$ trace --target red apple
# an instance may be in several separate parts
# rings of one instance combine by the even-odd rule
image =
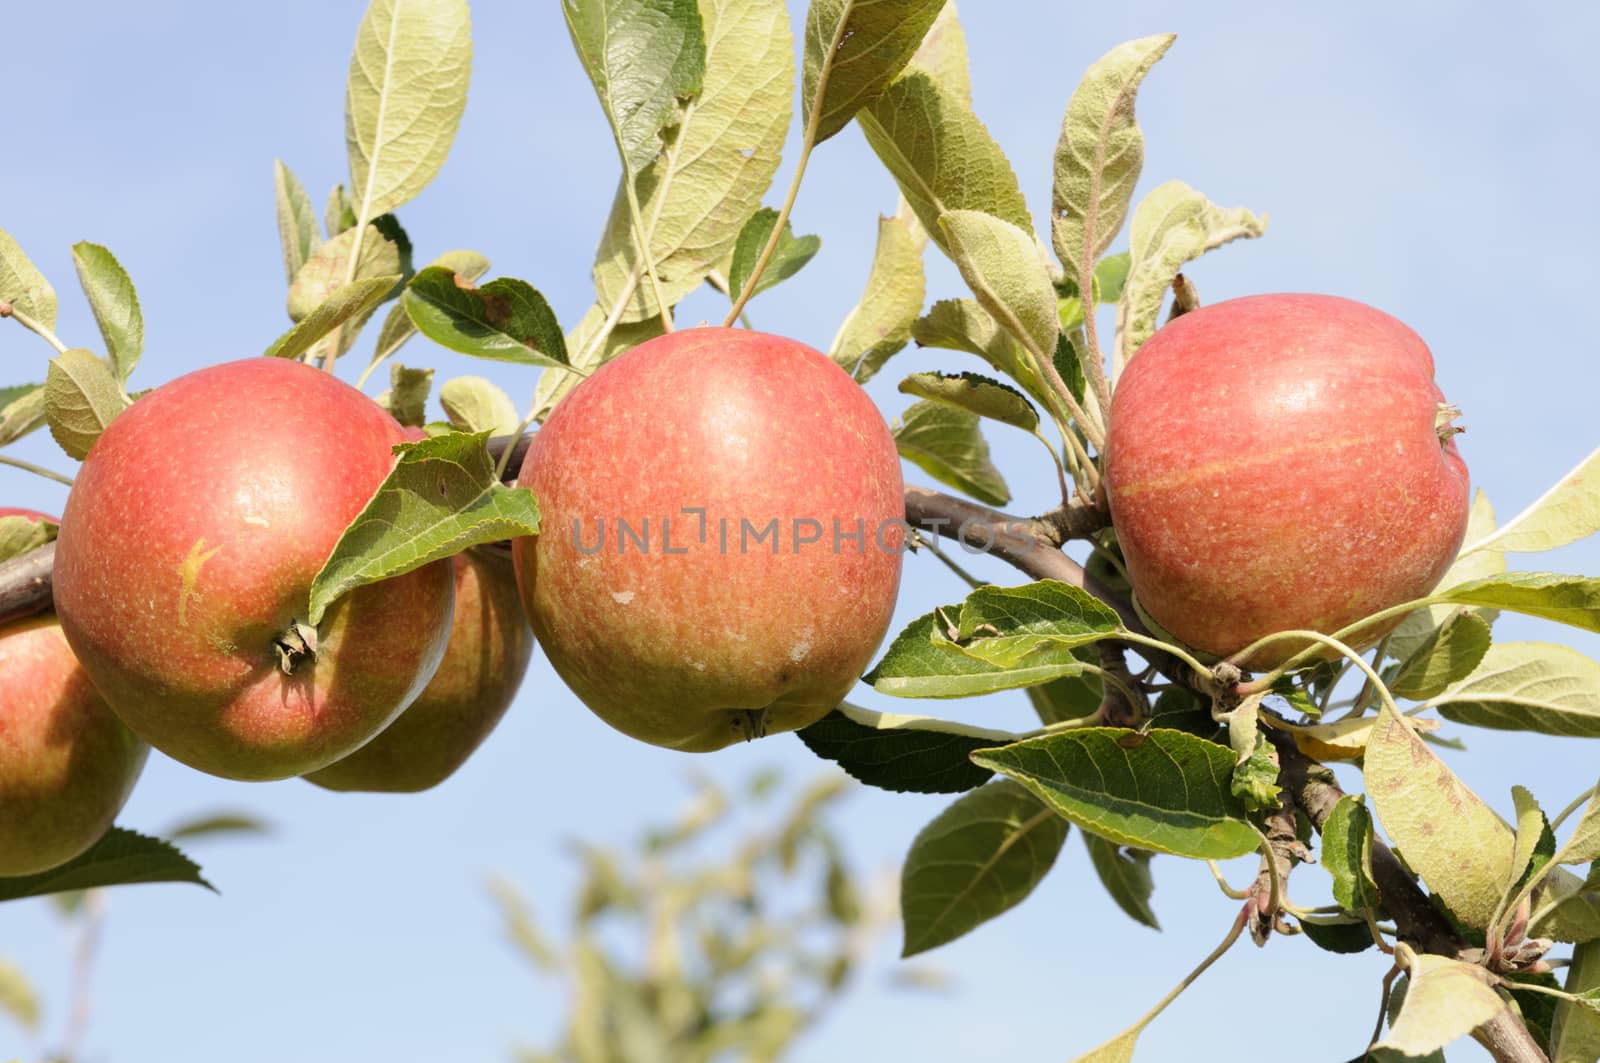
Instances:
[[[0,876],[33,874],[61,865],[86,850],[106,832],[127,799],[146,761],[149,749],[122,724],[95,691],[71,651],[53,614],[48,613],[0,625]],[[0,506],[0,518],[15,516],[55,520],[34,511]]]
[[[561,677],[590,709],[618,730],[650,743],[688,751],[712,751],[744,738],[807,726],[834,708],[858,678],[887,630],[896,598],[904,537],[902,480],[895,445],[879,412],[858,385],[824,355],[798,342],[749,330],[692,327],[649,341],[616,358],[572,391],[533,439],[517,482],[532,489],[541,506],[541,535],[513,542],[519,585],[535,634]]]
[[[1423,340],[1398,320],[1363,304],[1325,295],[1275,294],[1230,300],[1183,315],[1158,331],[1135,355],[1115,388],[1105,470],[1111,513],[1138,602],[1148,616],[1178,640],[1213,655],[1230,656],[1262,636],[1289,628],[1333,632],[1379,610],[1428,594],[1437,584],[1461,545],[1469,510],[1468,472],[1452,440],[1451,415],[1435,382],[1433,359]],[[1265,669],[1306,647],[1303,642],[1270,645],[1247,663]],[[1363,629],[1357,641],[1369,645],[1394,624]]]
[[[392,446],[406,439],[393,419],[359,391],[302,363],[262,358],[208,367],[161,386],[121,414],[94,444],[69,495],[58,540],[54,577],[55,604],[68,639],[94,683],[124,722],[154,747],[202,771],[237,779],[277,779],[316,770],[353,752],[383,729],[426,686],[442,656],[451,621],[451,567],[444,561],[353,591],[334,604],[314,633],[304,627],[310,585],[340,536],[393,466]]]
[[[417,792],[436,786],[455,772],[490,734],[510,705],[530,662],[533,638],[519,600],[512,562],[503,547],[470,550],[453,558],[455,577],[454,619],[446,652],[432,680],[412,704],[378,736],[351,755],[305,777],[326,789],[345,791]]]

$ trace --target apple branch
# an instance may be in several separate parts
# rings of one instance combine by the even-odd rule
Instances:
[[[49,607],[51,600],[53,564],[56,545],[52,542],[4,562],[0,562],[0,622],[35,613]]]

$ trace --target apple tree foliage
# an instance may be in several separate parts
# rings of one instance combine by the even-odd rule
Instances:
[[[948,535],[1012,561],[1032,583],[980,586],[895,635],[864,681],[886,696],[947,699],[1024,689],[1041,717],[1037,730],[1014,734],[920,714],[890,715],[845,705],[799,735],[811,750],[873,787],[951,794],[951,804],[910,842],[900,886],[906,956],[949,942],[1022,901],[1044,879],[1075,825],[1103,885],[1132,920],[1151,925],[1154,857],[1215,861],[1260,853],[1260,873],[1244,890],[1222,889],[1243,903],[1221,942],[1173,996],[1240,938],[1300,933],[1330,952],[1382,949],[1394,962],[1380,988],[1388,1018],[1364,1050],[1361,1029],[1346,1035],[1362,1058],[1436,1058],[1447,1043],[1471,1033],[1499,1060],[1594,1061],[1600,1050],[1600,798],[1586,789],[1551,818],[1531,790],[1517,789],[1510,823],[1471,792],[1432,751],[1444,724],[1600,737],[1600,664],[1556,642],[1494,642],[1494,618],[1507,611],[1600,632],[1600,578],[1510,568],[1507,556],[1549,550],[1600,530],[1600,453],[1565,475],[1527,510],[1501,524],[1480,493],[1462,553],[1435,592],[1386,612],[1404,621],[1366,656],[1331,637],[1264,675],[1201,659],[1153,634],[1128,599],[1113,532],[1095,501],[1116,378],[1162,321],[1198,305],[1183,268],[1219,245],[1264,234],[1264,218],[1172,181],[1133,201],[1145,151],[1134,99],[1174,38],[1153,35],[1109,49],[1066,100],[1045,227],[1024,199],[1016,172],[973,109],[962,28],[945,0],[813,0],[803,27],[792,27],[782,0],[564,0],[561,13],[615,142],[621,180],[593,260],[594,306],[565,324],[530,282],[490,274],[488,258],[469,250],[415,252],[396,214],[442,167],[465,102],[472,53],[466,0],[374,0],[358,31],[344,111],[351,172],[320,211],[288,165],[274,170],[290,324],[262,353],[335,368],[387,304],[359,379],[386,370],[385,408],[436,438],[400,447],[395,471],[349,528],[312,591],[308,616],[355,587],[538,525],[537,499],[506,485],[521,434],[606,359],[673,327],[673,305],[705,284],[729,295],[728,322],[816,256],[819,242],[788,223],[810,155],[853,121],[900,188],[900,202],[883,219],[861,303],[843,315],[826,353],[863,382],[911,343],[970,353],[973,370],[955,375],[910,370],[899,389],[914,399],[894,424],[901,456],[963,498],[909,487],[906,512],[927,544]],[[0,388],[0,447],[44,425],[74,459],[135,398],[143,313],[132,283],[109,249],[81,242],[73,257],[101,335],[95,351],[58,338],[56,290],[0,230],[0,310],[56,349],[42,381]],[[0,883],[0,898],[126,882],[202,879],[171,846],[116,830],[87,854],[52,873]],[[1063,505],[1031,519],[997,513],[1011,493],[982,436],[985,420],[1034,434],[1049,450]],[[434,371],[401,363],[400,351],[417,333],[450,350],[541,372],[528,410],[477,376],[438,385],[446,422],[426,421]],[[0,602],[48,561],[32,527],[0,520]],[[1314,852],[1337,903],[1308,909],[1291,901],[1291,873]],[[928,301],[922,259],[931,252],[951,258],[970,291]],[[1170,995],[1128,1029],[1079,1057],[1084,1063],[1126,1060]],[[787,188],[774,183],[792,123],[804,130]],[[1368,794],[1345,794],[1325,764],[1358,765]],[[1091,551],[1083,567],[1061,550],[1075,540]]]

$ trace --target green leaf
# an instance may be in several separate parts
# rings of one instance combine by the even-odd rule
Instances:
[[[944,374],[936,372],[915,373],[902,381],[897,389],[903,393],[939,402],[1031,432],[1037,430],[1039,423],[1037,411],[1022,393],[1008,385],[974,373]]]
[[[1440,956],[1414,953],[1403,943],[1397,946],[1397,956],[1405,956],[1410,982],[1403,1004],[1386,1037],[1374,1045],[1374,1049],[1389,1049],[1410,1057],[1423,1056],[1441,1049],[1499,1014],[1507,1005],[1491,986],[1491,976],[1483,967]]]
[[[538,507],[530,491],[500,484],[485,445],[488,432],[448,434],[397,446],[398,463],[362,510],[346,529],[311,587],[308,623],[317,624],[332,601],[358,587],[408,572],[472,546],[539,532]]]
[[[1186,263],[1235,239],[1262,236],[1267,222],[1244,208],[1220,208],[1181,181],[1170,181],[1152,190],[1134,211],[1130,232],[1131,262],[1118,310],[1118,365],[1124,365],[1155,331],[1162,302],[1175,277]]]
[[[129,404],[111,370],[90,351],[74,347],[50,360],[44,390],[46,413],[52,436],[68,455],[81,461],[104,430]]]
[[[299,358],[347,321],[363,319],[385,300],[402,278],[395,274],[362,279],[337,288],[308,315],[276,340],[263,354],[270,357]]]
[[[857,118],[871,147],[891,173],[910,207],[936,244],[948,252],[946,239],[937,222],[942,214],[960,210],[982,211],[1031,233],[1032,221],[1015,174],[998,144],[973,113],[970,105],[922,72],[912,70],[890,84]]]
[[[1070,650],[1118,634],[1122,629],[1117,613],[1085,591],[1057,580],[1047,579],[1016,587],[983,586],[974,590],[963,603],[953,640],[969,655],[1002,668],[1020,667],[1041,650]]]
[[[1200,859],[1228,859],[1256,850],[1261,839],[1229,787],[1235,758],[1227,748],[1180,731],[1155,729],[1145,732],[1105,727],[1087,727],[1056,733],[973,754],[974,763],[1020,780],[1052,808],[1081,827],[1119,844]]]
[[[706,44],[696,0],[564,0],[562,8],[571,39],[613,131],[627,171],[635,174],[649,164],[663,149],[662,130],[678,121],[680,102],[698,93],[704,73]]]
[[[1091,291],[1093,264],[1105,254],[1124,222],[1143,163],[1144,141],[1135,118],[1135,100],[1140,83],[1176,38],[1165,33],[1123,43],[1092,64],[1069,101],[1054,156],[1054,180],[1052,202],[1052,235],[1056,254],[1080,292]]]
[[[959,798],[918,833],[905,860],[901,878],[901,908],[904,927],[903,959],[949,942],[1019,904],[1051,869],[1068,832],[1068,823],[1045,806],[1023,786],[1006,778],[990,782]]]
[[[1393,695],[1419,700],[1431,698],[1473,673],[1490,647],[1492,639],[1489,623],[1474,612],[1457,612],[1446,620],[1400,667],[1388,685]]]
[[[945,0],[812,0],[807,17],[801,94],[803,121],[816,123],[815,143],[820,144],[844,128],[862,107],[877,97],[913,57],[943,6]],[[826,82],[820,101],[817,96],[819,84],[825,76]]]
[[[354,206],[343,184],[336,184],[332,190],[325,207],[325,223],[327,234],[331,238],[354,227],[357,221]]]
[[[77,275],[105,343],[110,363],[119,384],[125,384],[142,353],[144,338],[142,313],[132,281],[112,253],[102,246],[85,241],[72,245],[72,255]]]
[[[376,366],[397,352],[417,331],[401,300],[391,307],[380,329],[374,351],[366,371],[369,375]],[[447,269],[459,276],[461,280],[470,283],[475,282],[489,270],[490,263],[487,258],[473,251],[457,250],[441,254],[428,265]]]
[[[62,892],[123,885],[162,882],[189,882],[216,891],[202,876],[197,865],[169,843],[114,826],[87,851],[70,861],[51,870],[28,876],[0,877],[0,902]]]
[[[1072,719],[1080,719],[1096,712],[1103,698],[1103,684],[1097,675],[1085,672],[1081,674],[1063,676],[1035,686],[1028,687],[1025,691],[1041,722],[1046,725]],[[1088,664],[1098,664],[1091,646],[1074,650],[1075,655]]]
[[[1262,811],[1277,808],[1281,798],[1281,788],[1277,784],[1279,764],[1275,749],[1263,734],[1255,731],[1244,736],[1251,744],[1245,756],[1236,762],[1230,782],[1230,790],[1250,811]]]
[[[433,369],[411,369],[396,363],[391,365],[391,388],[376,400],[402,425],[420,427],[427,423],[425,408],[432,389]]]
[[[1468,545],[1461,551],[1464,556],[1482,551],[1505,552],[1542,552],[1574,542],[1600,531],[1600,449],[1596,449],[1528,508],[1491,534],[1474,539],[1469,532]]]
[[[922,308],[926,288],[925,271],[920,247],[907,222],[897,217],[880,217],[874,255],[863,295],[841,325],[829,348],[830,357],[864,384],[911,338],[913,325]]]
[[[1432,598],[1465,605],[1485,606],[1535,616],[1593,632],[1600,632],[1600,578],[1533,572],[1510,572],[1434,592]]]
[[[1550,1063],[1590,1063],[1600,1057],[1600,1015],[1590,1008],[1576,1002],[1562,1001],[1556,1005],[1550,1040]],[[1574,947],[1564,986],[1566,992],[1576,995],[1591,995],[1600,989],[1600,942],[1585,942]]]
[[[1075,1058],[1071,1063],[1132,1063],[1137,1039],[1153,1016],[1145,1018],[1110,1040]]]
[[[972,97],[966,35],[959,21],[956,0],[947,0],[908,64],[907,70],[925,73],[943,88],[970,108]]]
[[[1094,833],[1080,832],[1086,843],[1092,864],[1102,884],[1118,907],[1133,920],[1158,931],[1161,927],[1148,901],[1155,889],[1149,866],[1154,853],[1142,849],[1122,847]]]
[[[1320,949],[1338,954],[1357,954],[1374,947],[1374,940],[1365,920],[1334,922],[1323,922],[1319,920],[1300,919],[1300,926],[1307,939]]]
[[[1094,295],[1097,303],[1106,304],[1114,304],[1120,301],[1131,267],[1131,255],[1128,251],[1107,256],[1099,261],[1094,270]]]
[[[1529,937],[1546,937],[1559,941],[1579,943],[1600,939],[1600,883],[1595,881],[1595,871],[1592,866],[1588,881],[1557,865],[1550,869],[1533,893],[1533,912],[1529,928]]]
[[[701,92],[688,103],[662,154],[634,178],[642,218],[648,231],[645,242],[669,306],[700,286],[709,273],[730,254],[742,229],[757,209],[776,171],[791,116],[794,79],[793,46],[786,5],[780,0],[700,0],[700,14],[707,44]],[[660,316],[653,284],[639,282],[643,269],[625,188],[619,187],[595,260],[594,277],[602,321],[620,304],[624,324]]]
[[[1487,928],[1512,872],[1513,837],[1509,828],[1426,746],[1405,720],[1386,708],[1369,735],[1363,768],[1371,800],[1379,822],[1407,862],[1463,925],[1476,929]]]
[[[42,383],[0,388],[0,446],[6,445],[35,430],[46,422],[46,388]]]
[[[16,309],[53,331],[56,327],[58,310],[56,293],[53,288],[22,251],[14,239],[4,229],[0,229],[0,302],[10,303]]]
[[[516,432],[521,422],[516,406],[505,392],[486,378],[475,376],[463,376],[446,381],[440,390],[440,401],[452,426],[461,431],[470,432],[487,432],[493,435],[509,435]]]
[[[896,792],[929,793],[961,793],[982,785],[993,773],[972,765],[967,756],[973,751],[1007,739],[1003,732],[973,733],[975,729],[932,718],[880,714],[844,703],[819,721],[795,733],[815,755],[838,764],[847,774],[865,784]]]
[[[292,321],[299,322],[307,317],[335,291],[344,284],[356,232],[353,227],[321,244],[299,271],[290,286],[287,298],[287,310]],[[401,247],[398,241],[389,239],[375,224],[367,226],[355,275],[357,280],[389,275],[404,275]]]
[[[27,1031],[32,1032],[37,1029],[39,1020],[39,1005],[37,996],[25,974],[21,969],[0,958],[0,1014],[6,1014]]]
[[[1492,645],[1474,673],[1428,701],[1444,718],[1460,723],[1500,730],[1521,730],[1568,737],[1600,737],[1600,663],[1565,645],[1529,642],[1509,642]]]
[[[499,278],[480,287],[461,287],[455,274],[444,267],[429,267],[416,276],[401,296],[408,315],[422,334],[444,347],[471,356],[530,365],[566,366],[568,358],[565,340],[554,314],[544,297],[528,283],[514,278]]]
[[[771,208],[762,208],[755,213],[740,231],[732,255],[729,283],[732,293],[742,292],[776,224],[778,212]],[[791,277],[807,264],[820,250],[821,238],[812,234],[796,238],[789,223],[785,221],[783,232],[766,267],[757,282],[753,294],[759,294]]]
[[[1373,837],[1372,819],[1362,798],[1353,794],[1341,797],[1328,817],[1322,830],[1320,861],[1333,878],[1333,897],[1344,910],[1356,913],[1377,906],[1379,900],[1377,888],[1371,872],[1371,852]]]
[[[471,61],[470,19],[466,0],[371,0],[359,27],[347,82],[345,128],[357,222],[368,221],[391,211],[415,197],[438,173],[450,148],[466,103]]]
[[[1060,329],[1055,292],[1051,284],[1047,267],[1031,232],[979,211],[959,210],[942,214],[937,221],[946,238],[949,253],[980,304],[1039,359],[1054,357]]]
[[[949,607],[923,615],[905,628],[891,643],[883,657],[864,679],[881,693],[902,697],[956,698],[1032,686],[1066,675],[1082,673],[1084,664],[1069,648],[1045,648],[1031,655],[1023,667],[1005,668],[990,664],[967,653],[949,639],[945,629],[953,626],[959,607]]]
[[[940,300],[931,307],[928,314],[914,322],[911,335],[919,345],[970,352],[977,355],[1018,384],[1036,400],[1049,405],[1047,387],[1017,340],[973,299]]]
[[[1514,912],[1524,897],[1531,893],[1540,880],[1540,872],[1548,865],[1556,854],[1556,843],[1547,818],[1529,790],[1520,786],[1513,786],[1512,790],[1516,819],[1511,865],[1513,876],[1506,886],[1505,897],[1500,909],[1502,916]]]
[[[274,188],[277,224],[282,247],[288,284],[292,284],[304,264],[316,253],[321,243],[314,207],[303,185],[282,160],[274,160]]]
[[[1570,836],[1554,856],[1553,862],[1559,864],[1572,864],[1589,863],[1600,858],[1600,802],[1592,796]]]
[[[54,521],[36,519],[25,515],[0,516],[0,562],[6,561],[54,541],[59,527]]]
[[[593,342],[600,331],[606,316],[599,305],[591,307],[567,336],[565,343],[575,369],[587,374],[624,351],[662,334],[662,321],[657,317],[617,326],[605,334],[601,342]],[[535,392],[534,409],[537,419],[542,421],[562,398],[583,379],[579,372],[547,372],[542,374]]]
[[[212,838],[228,835],[242,835],[263,836],[271,833],[271,828],[265,821],[251,814],[236,812],[216,812],[184,820],[167,831],[167,835],[173,842],[181,839]]]
[[[1434,605],[1415,611],[1407,616],[1388,639],[1387,653],[1398,660],[1406,660],[1450,617],[1463,611],[1462,607],[1449,605]],[[1505,555],[1494,551],[1461,552],[1437,585],[1441,589],[1506,572]],[[1476,492],[1470,511],[1465,539],[1470,542],[1486,537],[1495,530],[1495,513],[1486,495],[1481,489]],[[1472,610],[1491,624],[1497,613],[1493,610]]]
[[[992,505],[1005,505],[1010,499],[1009,490],[999,472],[990,460],[988,445],[981,434],[977,415],[936,402],[921,401],[910,406],[892,431],[899,454],[939,481]]]

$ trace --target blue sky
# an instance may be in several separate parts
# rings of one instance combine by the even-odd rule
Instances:
[[[1118,41],[1162,31],[1180,34],[1139,99],[1148,152],[1142,188],[1179,176],[1220,202],[1271,213],[1267,238],[1226,248],[1189,272],[1205,300],[1276,290],[1325,291],[1367,301],[1406,320],[1433,346],[1443,391],[1466,412],[1461,451],[1503,518],[1512,515],[1594,447],[1593,249],[1600,244],[1595,82],[1587,54],[1600,14],[1584,5],[1547,5],[1516,14],[1485,4],[1342,5],[969,3],[965,7],[977,109],[1011,157],[1036,218],[1048,204],[1051,157],[1063,108],[1083,68]],[[252,786],[209,778],[155,756],[122,821],[149,830],[217,805],[251,810],[278,825],[273,840],[196,848],[221,898],[183,887],[145,887],[112,893],[89,1045],[91,1058],[122,1062],[502,1059],[513,1040],[541,1040],[560,1019],[560,992],[530,977],[503,942],[482,881],[492,871],[519,883],[543,913],[561,912],[575,873],[562,839],[626,842],[643,819],[685,797],[691,767],[732,782],[767,764],[798,774],[827,769],[787,736],[697,759],[624,740],[588,715],[538,660],[508,720],[468,767],[438,791],[411,797],[336,796],[296,781]],[[5,11],[6,133],[0,151],[0,220],[62,292],[61,332],[70,344],[94,342],[94,325],[74,288],[68,246],[84,238],[110,246],[138,283],[148,333],[139,386],[262,350],[287,324],[271,199],[271,160],[282,156],[320,199],[344,175],[342,91],[360,0],[213,5],[55,1]],[[1144,1011],[1221,936],[1233,911],[1201,867],[1157,860],[1159,935],[1132,924],[1099,892],[1078,839],[1071,837],[1055,872],[1022,907],[931,957],[959,981],[954,996],[933,999],[882,988],[897,940],[885,943],[878,968],[796,1058],[1066,1059]],[[400,213],[422,257],[467,246],[542,289],[568,326],[591,302],[588,267],[617,172],[609,138],[554,5],[479,1],[471,98],[453,154],[437,182]],[[1140,1059],[1218,1060],[1295,1051],[1326,1060],[1354,1056],[1369,1031],[1383,965],[1374,954],[1335,958],[1281,939],[1261,953],[1243,945],[1148,1031]],[[894,187],[853,127],[818,150],[794,215],[796,230],[822,235],[820,259],[750,308],[756,325],[825,346],[864,282],[878,213],[893,210]],[[1594,783],[1593,746],[1480,732],[1450,762],[1503,812],[1512,782],[1529,782],[1550,809]],[[943,799],[859,792],[843,820],[854,861],[864,869],[893,864]],[[0,906],[0,952],[34,974],[60,1029],[68,941],[44,904]],[[1021,512],[1047,507],[1055,486],[1033,443],[990,430]],[[900,618],[960,596],[954,580],[927,559],[910,559]],[[18,328],[0,328],[0,383],[41,378],[47,348]],[[0,468],[0,500],[59,511],[61,488]],[[524,397],[532,376],[420,347],[408,359],[491,376]],[[1025,724],[1020,696],[937,706],[974,723]],[[1522,566],[1600,573],[1600,545],[1590,541]],[[961,294],[955,270],[931,259],[929,298]],[[892,366],[870,389],[888,415],[904,408]],[[1501,636],[1568,641],[1567,631],[1506,620]],[[14,453],[65,470],[69,463],[40,435]],[[1295,899],[1315,904],[1325,875],[1310,867],[1295,875]],[[1285,985],[1318,1002],[1304,1026],[1285,1009]],[[0,1058],[35,1050],[12,1027],[0,1025]],[[957,366],[956,359],[907,351],[901,370]],[[721,316],[718,299],[694,297],[679,321]],[[1237,1006],[1257,990],[1277,1005]],[[1452,1060],[1484,1058],[1468,1044]]]

